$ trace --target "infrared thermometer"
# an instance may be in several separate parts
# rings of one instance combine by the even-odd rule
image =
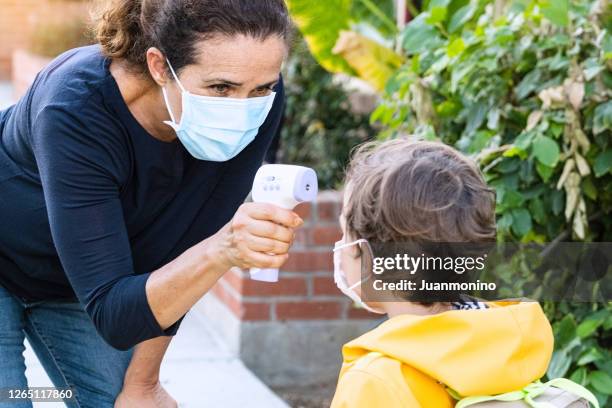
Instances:
[[[292,209],[300,203],[305,202],[311,202],[315,200],[318,190],[318,183],[316,174],[313,169],[306,167],[294,165],[274,164],[269,164],[261,167],[255,175],[252,191],[252,198],[254,202],[263,202],[272,204],[287,209]],[[251,279],[260,281],[271,282],[278,282],[278,269],[269,269],[251,268],[250,273]]]

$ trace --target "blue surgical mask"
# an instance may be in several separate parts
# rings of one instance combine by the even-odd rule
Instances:
[[[176,131],[178,138],[191,155],[198,159],[203,160],[220,162],[230,160],[243,150],[254,139],[265,120],[272,106],[276,94],[272,92],[269,96],[242,99],[232,98],[200,96],[189,93],[182,85],[168,60],[169,68],[182,92],[182,116],[178,124],[169,104],[166,88],[162,88],[163,97],[172,121],[164,121]]]

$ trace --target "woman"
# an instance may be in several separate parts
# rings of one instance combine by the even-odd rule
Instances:
[[[286,54],[290,23],[283,0],[132,0],[111,2],[97,20],[98,45],[67,51],[41,72],[23,99],[0,115],[0,388],[26,388],[23,341],[27,337],[56,387],[72,387],[77,394],[70,407],[111,407],[117,397],[117,406],[176,406],[158,383],[158,365],[183,316],[230,267],[278,267],[286,260],[294,229],[303,222],[295,213],[263,204],[242,204],[279,123],[284,95],[279,71]],[[9,407],[31,407],[29,401]]]

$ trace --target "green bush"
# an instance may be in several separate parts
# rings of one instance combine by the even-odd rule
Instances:
[[[547,302],[544,306],[549,317],[554,321],[553,328],[555,336],[555,349],[547,374],[549,378],[566,377],[589,388],[595,393],[603,407],[612,405],[609,400],[612,389],[612,304],[605,305],[593,303],[572,304]]]
[[[350,149],[356,145],[373,137],[375,133],[369,122],[369,115],[352,113],[346,93],[341,85],[335,82],[333,76],[318,65],[307,50],[303,41],[299,41],[293,50],[287,64],[285,75],[286,96],[285,120],[281,136],[280,161],[288,163],[296,163],[313,167],[318,173],[320,189],[338,187],[343,175],[343,171],[348,159]]]
[[[535,1],[518,1],[498,10],[486,1],[473,1],[460,8],[452,15],[434,10],[454,2],[439,0],[433,9],[420,15],[405,28],[402,39],[408,62],[387,85],[387,100],[372,116],[389,127],[385,136],[404,132],[427,138],[438,138],[476,157],[483,166],[488,182],[497,189],[498,226],[502,235],[528,241],[547,241],[565,233],[570,226],[575,240],[609,241],[612,221],[608,215],[612,208],[612,155],[610,123],[612,116],[612,104],[610,100],[612,39],[606,29],[611,17],[594,6],[604,2],[588,0],[573,1],[568,12],[568,0],[548,2],[546,7]]]
[[[387,84],[384,101],[372,115],[372,120],[387,126],[380,138],[411,134],[418,138],[443,140],[472,156],[480,163],[487,180],[496,190],[499,239],[541,243],[564,241],[612,241],[612,101],[612,65],[611,8],[608,0],[495,0],[430,0],[427,9],[406,26],[399,37],[407,61]],[[589,387],[597,396],[603,406],[611,406],[612,384],[612,303],[592,303],[574,304],[546,302],[544,307],[553,324],[556,339],[555,350],[548,373],[548,377],[566,376]]]

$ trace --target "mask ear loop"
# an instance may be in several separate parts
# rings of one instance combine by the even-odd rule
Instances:
[[[344,243],[336,246],[333,250],[334,253],[338,250],[355,245],[357,245],[364,244],[369,245],[368,241],[365,239],[358,239],[358,240],[348,243]],[[356,282],[356,283],[347,288],[350,290],[352,290],[361,284],[361,283],[366,282],[371,278],[371,274],[369,276]],[[364,252],[363,249],[362,252]]]
[[[358,240],[348,243],[343,243],[339,245],[336,246],[333,250],[334,252],[340,249],[358,244],[362,243],[366,243],[368,241],[365,239],[358,239]]]
[[[172,123],[176,124],[177,123],[175,119],[174,115],[171,109],[169,101],[165,87],[162,87],[162,92],[165,104],[172,121]],[[187,92],[181,83],[172,66],[169,60],[166,58],[167,63],[173,76],[179,87],[183,93]]]
[[[181,83],[170,62],[166,57],[166,59],[167,63],[173,76],[175,80],[179,86],[182,92],[187,92],[186,90]]]
[[[354,284],[349,287],[348,289],[352,290],[358,286],[362,285],[361,284],[366,282],[372,278],[372,275],[368,275],[367,277],[360,280]]]

